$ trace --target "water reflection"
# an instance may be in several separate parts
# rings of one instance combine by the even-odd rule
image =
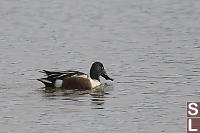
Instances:
[[[108,84],[104,84],[90,91],[90,95],[92,96],[91,101],[92,105],[94,106],[93,109],[104,109],[103,105],[105,102],[106,96],[111,94],[108,92],[111,91],[113,88],[113,86]]]
[[[105,93],[104,88],[103,87],[99,87],[93,90],[91,90],[90,94],[92,97],[91,98],[91,102],[94,109],[104,109],[102,105],[105,103],[104,97]]]
[[[40,88],[41,92],[43,96],[44,97],[50,99],[57,99],[69,101],[76,101],[80,102],[89,100],[91,101],[91,105],[93,109],[104,109],[103,105],[105,102],[106,95],[110,95],[109,90],[110,92],[113,88],[113,86],[108,84],[102,84],[102,85],[94,89],[90,90],[80,90],[76,89],[70,90],[66,90],[59,88],[46,87]]]

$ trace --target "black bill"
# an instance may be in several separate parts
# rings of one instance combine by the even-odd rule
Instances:
[[[100,75],[106,79],[106,80],[110,80],[113,81],[115,79],[110,78],[105,71],[104,71],[102,75]]]

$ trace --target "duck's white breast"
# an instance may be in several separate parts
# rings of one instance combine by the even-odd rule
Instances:
[[[92,88],[94,88],[100,85],[101,84],[98,80],[94,80],[89,77],[90,82],[92,86]]]

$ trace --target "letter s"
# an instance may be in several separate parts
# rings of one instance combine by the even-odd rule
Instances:
[[[198,114],[198,109],[196,108],[194,108],[199,106],[195,103],[189,103],[188,107],[189,105],[189,109],[190,109],[194,111],[194,113],[193,113],[189,110],[188,113],[192,116],[194,116]],[[192,107],[192,105],[195,106],[195,107]]]

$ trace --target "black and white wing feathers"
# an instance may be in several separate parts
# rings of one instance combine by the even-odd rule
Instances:
[[[77,71],[58,71],[60,72],[52,71],[48,71],[44,70],[42,71],[44,74],[45,72],[48,78],[59,79],[63,80],[63,78],[75,77],[75,76],[79,77],[80,76],[87,76],[87,74]]]
[[[54,84],[56,80],[63,80],[64,78],[77,77],[88,77],[87,74],[77,71],[70,71],[72,70],[66,71],[58,71],[60,72],[56,71],[50,71],[44,70],[40,72],[47,74],[46,75],[48,76],[45,78],[37,79],[40,81],[45,84],[46,87],[54,87]]]

